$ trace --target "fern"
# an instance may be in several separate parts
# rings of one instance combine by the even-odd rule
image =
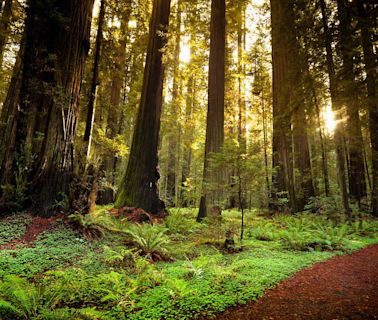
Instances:
[[[37,315],[38,308],[41,304],[41,293],[39,289],[24,279],[14,275],[5,275],[3,282],[0,283],[0,309],[16,317],[21,318],[28,319]]]
[[[57,308],[59,309],[49,310],[44,310],[41,312],[40,319],[47,320],[72,320],[73,318],[73,313],[70,309],[66,308]]]
[[[94,213],[86,214],[76,213],[69,216],[71,222],[78,227],[78,228],[86,238],[90,240],[100,238],[104,236],[106,231],[117,232],[121,231],[117,227],[112,217],[108,213],[104,211]]]
[[[154,255],[158,254],[166,254],[167,252],[166,245],[170,242],[168,237],[165,233],[167,230],[155,225],[143,224],[145,225],[138,224],[131,225],[124,231],[131,239],[131,240],[143,254],[154,259]]]

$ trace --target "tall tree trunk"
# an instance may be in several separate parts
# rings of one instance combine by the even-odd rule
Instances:
[[[222,179],[222,173],[217,170],[211,170],[210,160],[213,155],[221,152],[224,140],[224,111],[225,89],[225,55],[226,39],[225,35],[226,21],[226,9],[225,0],[212,0],[211,10],[210,43],[209,72],[208,97],[208,106],[206,132],[204,169],[203,178],[203,189],[197,221],[199,221],[206,217],[211,206],[219,205],[219,190],[217,190]]]
[[[313,183],[307,128],[307,122],[305,109],[307,100],[304,88],[304,69],[305,61],[301,55],[299,43],[297,39],[297,33],[295,23],[294,2],[291,2],[286,20],[286,24],[288,29],[289,39],[288,45],[290,52],[288,67],[291,94],[290,99],[290,105],[292,109],[292,121],[294,156],[294,161],[295,169],[299,173],[295,175],[296,193],[296,211],[303,211],[310,198],[315,195]]]
[[[269,178],[269,170],[268,149],[268,132],[266,114],[267,114],[265,104],[264,94],[264,90],[262,90],[261,95],[262,118],[263,122],[263,135],[264,151],[264,155],[265,175],[267,194],[268,200],[271,196],[271,190]]]
[[[367,91],[368,99],[367,98],[368,105],[370,136],[372,155],[372,201],[371,205],[373,214],[378,216],[378,112],[376,88],[376,80],[377,60],[373,48],[372,32],[375,32],[372,26],[373,16],[369,1],[355,1],[358,10],[359,20],[359,25],[361,32],[361,40],[364,56],[364,60],[366,76]]]
[[[175,32],[176,33],[175,40],[175,47],[173,61],[174,66],[173,71],[173,82],[172,95],[171,112],[173,119],[173,124],[169,131],[169,135],[168,140],[169,140],[167,180],[167,197],[170,206],[176,206],[177,176],[177,165],[179,161],[178,156],[180,147],[178,141],[180,134],[180,130],[178,120],[180,105],[179,98],[180,92],[179,69],[180,59],[181,25],[182,15],[181,0],[178,0],[177,5],[177,18]]]
[[[90,27],[93,8],[93,0],[47,1],[37,0],[27,2],[27,16],[25,26],[26,40],[20,94],[20,103],[18,112],[12,124],[16,131],[16,138],[14,142],[13,152],[7,155],[6,161],[12,164],[2,176],[6,175],[13,176],[11,183],[15,183],[14,176],[17,169],[16,163],[23,168],[28,168],[28,179],[30,183],[28,194],[36,207],[45,211],[53,208],[57,201],[62,200],[68,194],[74,171],[74,140],[76,133],[76,124],[79,111],[78,105],[85,62],[88,52]],[[22,155],[22,162],[16,161]],[[50,12],[57,12],[53,16]]]
[[[364,150],[359,113],[357,91],[357,87],[354,75],[354,53],[352,36],[353,32],[351,24],[350,7],[349,1],[345,0],[337,0],[339,25],[339,40],[342,59],[342,68],[341,75],[343,87],[342,98],[344,103],[347,107],[347,129],[348,134],[347,137],[349,157],[350,164],[349,189],[351,199],[355,200],[360,204],[361,200],[367,196],[363,154]]]
[[[187,180],[190,176],[190,172],[192,159],[192,146],[194,134],[194,129],[193,116],[197,100],[196,95],[196,80],[195,75],[193,72],[188,79],[188,90],[186,102],[186,109],[185,114],[186,118],[190,125],[185,127],[187,131],[185,133],[186,137],[186,141],[184,141],[183,160],[182,174],[181,181],[182,186],[181,201],[181,206],[185,207],[189,206],[189,202],[184,191],[186,186]],[[191,48],[191,57],[194,57],[194,48]]]
[[[291,121],[290,98],[290,84],[288,71],[289,65],[289,49],[287,45],[290,41],[289,30],[287,30],[286,19],[289,14],[291,1],[285,2],[278,0],[271,0],[272,39],[273,78],[273,164],[272,187],[272,201],[271,208],[280,210],[283,208],[277,208],[277,201],[283,195],[289,198],[291,210],[296,211],[297,204],[294,186],[294,181],[291,157]]]
[[[332,37],[328,25],[326,10],[325,0],[320,0],[320,4],[321,10],[325,44],[327,65],[330,87],[330,92],[333,112],[334,111],[337,116],[339,115],[341,107],[337,85],[336,81],[332,47]],[[349,205],[349,197],[348,193],[346,175],[344,146],[342,128],[343,127],[338,123],[334,131],[334,137],[336,149],[337,171],[339,186],[342,198],[342,202],[344,213],[348,218],[351,218],[351,211]]]
[[[87,109],[87,114],[86,125],[83,139],[84,143],[83,154],[85,158],[85,163],[87,163],[90,155],[91,148],[92,134],[95,115],[95,107],[97,91],[97,88],[99,84],[99,68],[101,56],[101,49],[103,37],[103,29],[105,14],[105,0],[101,0],[100,10],[98,20],[98,26],[94,51],[94,58],[92,76],[91,85]]]
[[[159,178],[158,167],[158,148],[162,99],[164,68],[161,51],[166,44],[166,33],[168,29],[170,10],[170,0],[154,0],[152,18],[150,24],[150,33],[144,77],[141,101],[128,164],[126,173],[120,187],[116,203],[117,208],[126,205],[141,208],[153,214],[157,214],[164,209],[164,204],[159,198],[157,186],[157,182]]]
[[[1,67],[3,60],[3,58],[5,46],[7,42],[10,30],[10,25],[12,14],[12,6],[13,0],[5,0],[4,9],[3,7],[2,14],[0,20],[0,67]]]

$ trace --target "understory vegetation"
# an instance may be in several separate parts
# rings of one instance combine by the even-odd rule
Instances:
[[[169,216],[162,222],[154,224],[133,224],[121,218],[112,217],[103,207],[81,220],[79,214],[67,220],[57,220],[53,227],[40,234],[34,242],[27,244],[17,244],[0,251],[0,319],[189,319],[212,315],[234,305],[242,304],[260,297],[266,290],[301,269],[336,255],[348,253],[378,241],[378,222],[366,216],[351,223],[337,223],[323,216],[307,213],[269,217],[256,210],[246,211],[244,239],[240,242],[240,211],[223,211],[222,220],[195,222],[196,209],[172,209]],[[33,218],[24,214],[4,219],[0,222],[1,244],[6,244],[21,236]],[[225,234],[231,235],[235,242],[235,251],[224,250]]]

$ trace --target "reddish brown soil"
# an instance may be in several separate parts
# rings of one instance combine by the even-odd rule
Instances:
[[[9,250],[14,249],[18,245],[22,244],[31,245],[38,235],[51,228],[55,223],[58,219],[62,219],[64,216],[57,216],[46,218],[36,216],[32,219],[31,223],[27,226],[25,233],[20,239],[15,239],[8,243],[0,246],[0,250]]]
[[[270,290],[259,300],[240,307],[232,308],[217,316],[216,320],[295,320],[299,319],[314,320],[354,320],[359,319],[363,320],[378,319],[378,245],[373,245],[350,255],[336,257],[299,272],[294,276],[278,285],[275,289]]]

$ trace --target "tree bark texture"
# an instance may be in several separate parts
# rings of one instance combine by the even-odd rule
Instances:
[[[167,39],[165,35],[168,29],[170,10],[170,0],[154,0],[152,17],[150,24],[150,29],[149,42],[146,61],[143,84],[141,100],[126,173],[120,187],[116,203],[116,207],[121,207],[126,205],[141,208],[150,213],[157,214],[164,209],[164,204],[159,198],[157,186],[157,182],[159,178],[158,165],[158,150],[161,110],[162,106],[162,95],[164,72],[164,67],[162,59],[162,50],[166,44]]]
[[[341,97],[343,105],[346,105],[347,113],[347,137],[349,161],[349,192],[351,198],[359,203],[367,196],[364,160],[364,150],[359,113],[357,90],[357,86],[354,75],[355,74],[354,57],[354,46],[352,37],[353,33],[352,27],[350,2],[346,0],[337,0],[339,25],[339,42],[342,61],[341,77],[342,89]]]
[[[377,216],[378,214],[378,107],[377,102],[378,98],[376,92],[377,58],[374,53],[372,36],[374,31],[372,24],[373,18],[374,17],[372,9],[369,2],[365,0],[361,1],[355,1],[357,6],[359,22],[359,27],[361,31],[361,42],[363,50],[366,76],[369,121],[370,137],[372,156],[372,200],[371,205],[373,214]]]
[[[210,160],[212,156],[222,151],[224,139],[224,112],[225,90],[225,57],[226,39],[225,35],[226,21],[226,7],[225,0],[212,0],[211,11],[210,40],[209,74],[208,95],[208,106],[206,130],[205,153],[203,180],[203,188],[197,220],[201,220],[208,215],[208,211],[210,211],[210,206],[219,206],[219,190],[215,190],[221,186],[219,186],[222,180],[222,173],[218,170],[211,170]]]
[[[292,163],[291,124],[290,95],[290,84],[288,71],[289,69],[289,50],[288,43],[290,43],[290,39],[287,28],[287,17],[290,13],[290,9],[291,1],[271,0],[272,41],[273,77],[273,165],[272,188],[272,197],[273,202],[277,201],[282,195],[287,196],[290,202],[290,206],[295,212],[296,208],[296,201]],[[274,205],[272,209],[280,209]]]
[[[27,4],[27,16],[25,24],[26,41],[25,46],[20,94],[20,103],[17,114],[12,123],[16,132],[15,141],[10,141],[9,147],[13,152],[8,153],[5,162],[13,164],[2,172],[2,179],[7,176],[13,177],[7,182],[15,184],[14,177],[16,170],[16,158],[22,156],[22,161],[24,168],[28,168],[27,176],[30,183],[28,190],[28,195],[38,209],[49,210],[56,204],[56,200],[60,200],[69,193],[69,187],[73,177],[74,169],[74,141],[79,110],[78,105],[85,62],[88,52],[91,20],[94,0],[66,1],[50,0],[46,2],[42,0],[30,0]]]

